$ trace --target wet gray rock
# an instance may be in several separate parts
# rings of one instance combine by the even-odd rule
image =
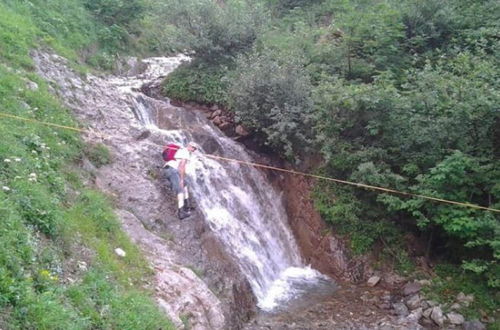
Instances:
[[[432,308],[425,309],[423,312],[422,316],[428,319],[430,319],[430,316],[432,312],[433,308],[431,307]]]
[[[378,276],[373,276],[368,279],[367,284],[368,286],[372,287],[376,286],[379,282],[381,278]]]
[[[30,80],[29,79],[26,83],[26,88],[32,91],[38,90],[39,87],[38,84]]]
[[[446,315],[450,323],[456,325],[460,325],[464,323],[465,321],[464,317],[460,314],[455,312],[451,312]]]
[[[462,292],[461,292],[457,295],[456,300],[457,302],[466,307],[468,307],[474,300],[474,295],[472,294],[466,295]]]
[[[409,311],[406,305],[402,303],[396,303],[392,305],[394,312],[394,313],[399,316],[407,316],[409,313]]]
[[[407,316],[407,320],[408,320],[415,323],[419,321],[422,316],[423,312],[422,308],[418,308],[414,310],[410,313],[411,314]]]
[[[398,285],[404,282],[405,280],[405,278],[397,274],[393,273],[386,273],[383,278],[383,282],[390,286]]]
[[[474,320],[470,321],[467,321],[463,323],[463,329],[466,330],[486,330],[486,326],[478,320]]]
[[[145,130],[140,133],[140,134],[135,137],[136,140],[142,140],[146,139],[151,136],[151,131],[149,130]]]
[[[421,302],[421,298],[420,295],[416,294],[412,296],[407,300],[406,304],[408,307],[408,308],[412,310],[417,308],[420,307]]]
[[[412,282],[406,284],[403,289],[403,293],[406,297],[407,296],[417,293],[421,290],[422,286],[420,283],[416,282]]]
[[[441,327],[444,325],[445,318],[443,314],[442,309],[438,306],[434,307],[433,308],[430,317],[431,320],[434,321],[435,324]]]

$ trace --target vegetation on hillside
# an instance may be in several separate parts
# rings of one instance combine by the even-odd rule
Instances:
[[[79,177],[90,174],[79,171],[77,165],[80,158],[86,156],[98,167],[111,161],[109,153],[102,145],[85,146],[74,132],[56,129],[1,117],[0,122],[0,256],[0,329],[170,329],[174,327],[154,303],[151,292],[143,288],[149,285],[152,273],[141,254],[122,231],[106,196],[83,186]],[[20,1],[0,0],[0,112],[70,126],[78,126],[70,114],[49,92],[49,86],[33,72],[33,65],[29,55],[30,48],[51,47],[74,61],[87,54],[111,54],[112,48],[103,49],[101,44],[109,42],[104,35],[117,37],[123,45],[128,42],[122,33],[115,35],[113,29],[119,26],[128,29],[128,21],[109,22],[85,7],[85,2],[76,0]],[[126,251],[126,257],[118,257],[113,250],[118,247]]]
[[[168,20],[191,39],[185,46],[194,51],[195,60],[164,81],[165,94],[175,98],[221,104],[235,113],[237,119],[253,130],[257,139],[285,157],[298,162],[314,153],[321,153],[324,161],[316,170],[327,176],[500,209],[500,131],[499,40],[500,4],[493,0],[406,0],[402,1],[328,0],[307,1],[293,0],[260,0],[254,5],[262,12],[263,19],[248,22],[244,31],[255,31],[251,38],[204,18],[198,9],[187,5],[182,15],[191,21]],[[317,207],[325,219],[349,238],[354,251],[365,252],[378,244],[405,269],[409,269],[407,249],[402,236],[407,230],[420,237],[427,247],[421,254],[427,259],[442,260],[454,265],[470,280],[489,288],[492,295],[500,286],[500,218],[498,213],[430,202],[417,198],[406,198],[349,187],[318,182],[314,195]],[[228,13],[248,10],[245,0],[211,1],[193,1],[189,3],[208,5],[211,11]],[[237,47],[226,49],[219,43],[232,38]],[[201,66],[205,74],[203,79],[191,79]],[[220,76],[221,59],[224,66],[224,78]],[[250,11],[234,17],[245,17],[254,13]],[[189,23],[203,21],[203,25],[194,26]]]

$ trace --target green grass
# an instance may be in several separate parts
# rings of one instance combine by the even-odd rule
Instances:
[[[159,310],[152,298],[152,293],[142,288],[150,283],[152,272],[140,252],[123,232],[112,210],[110,201],[102,194],[82,186],[81,177],[86,174],[76,168],[77,161],[86,155],[97,167],[111,162],[109,151],[103,145],[85,146],[76,133],[33,123],[0,117],[0,253],[0,329],[173,329],[173,325]],[[99,27],[83,9],[80,0],[17,1],[0,0],[0,112],[42,121],[71,126],[78,126],[69,112],[49,93],[47,84],[33,72],[33,64],[28,52],[33,48],[50,46],[59,53],[72,59],[74,65],[86,70],[76,64],[77,50],[94,43],[97,38],[95,32]],[[114,249],[120,247],[128,254],[123,258],[116,255]],[[28,81],[37,83],[38,88],[28,89]],[[79,263],[85,262],[86,267],[78,268]]]
[[[87,158],[97,167],[99,167],[110,164],[112,162],[112,158],[109,149],[105,145],[101,143],[95,144],[90,144],[85,147],[84,152]]]

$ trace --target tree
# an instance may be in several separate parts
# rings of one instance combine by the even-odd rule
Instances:
[[[293,56],[285,57],[281,54],[274,54],[265,52],[261,54],[255,52],[247,56],[241,56],[237,61],[237,67],[234,74],[230,78],[229,86],[230,107],[236,113],[236,118],[263,136],[265,144],[269,145],[288,157],[292,157],[295,153],[300,154],[309,144],[312,132],[311,125],[312,100],[310,95],[311,87],[308,75],[299,59]]]
[[[184,32],[180,34],[186,47],[194,51],[196,56],[207,62],[220,62],[231,58],[237,54],[251,48],[257,36],[258,29],[266,19],[266,14],[262,6],[242,0],[233,0],[220,4],[212,0],[170,0],[165,7],[164,15],[167,20]]]

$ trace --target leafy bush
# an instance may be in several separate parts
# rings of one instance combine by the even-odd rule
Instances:
[[[163,83],[163,92],[170,98],[182,101],[193,101],[202,104],[216,104],[223,105],[227,104],[227,84],[224,78],[228,69],[224,66],[214,66],[208,65],[202,61],[196,60],[190,63],[185,64],[176,70],[165,79]]]
[[[257,36],[258,30],[266,19],[266,13],[259,2],[251,2],[236,0],[227,1],[222,5],[212,0],[169,0],[163,9],[163,14],[168,22],[182,30],[179,36],[186,47],[194,51],[197,57],[201,58],[206,62],[220,63],[245,50],[251,48]]]
[[[245,125],[263,135],[266,143],[288,157],[307,150],[312,132],[310,128],[311,122],[312,100],[310,94],[311,87],[309,78],[300,60],[291,56],[284,58],[280,58],[274,54],[262,54],[254,53],[248,56],[241,56],[237,62],[237,67],[230,77],[229,87],[230,107],[234,112],[237,120],[242,121]]]
[[[84,0],[84,6],[88,9],[101,21],[110,26],[126,26],[141,18],[145,11],[146,6],[143,0]]]

